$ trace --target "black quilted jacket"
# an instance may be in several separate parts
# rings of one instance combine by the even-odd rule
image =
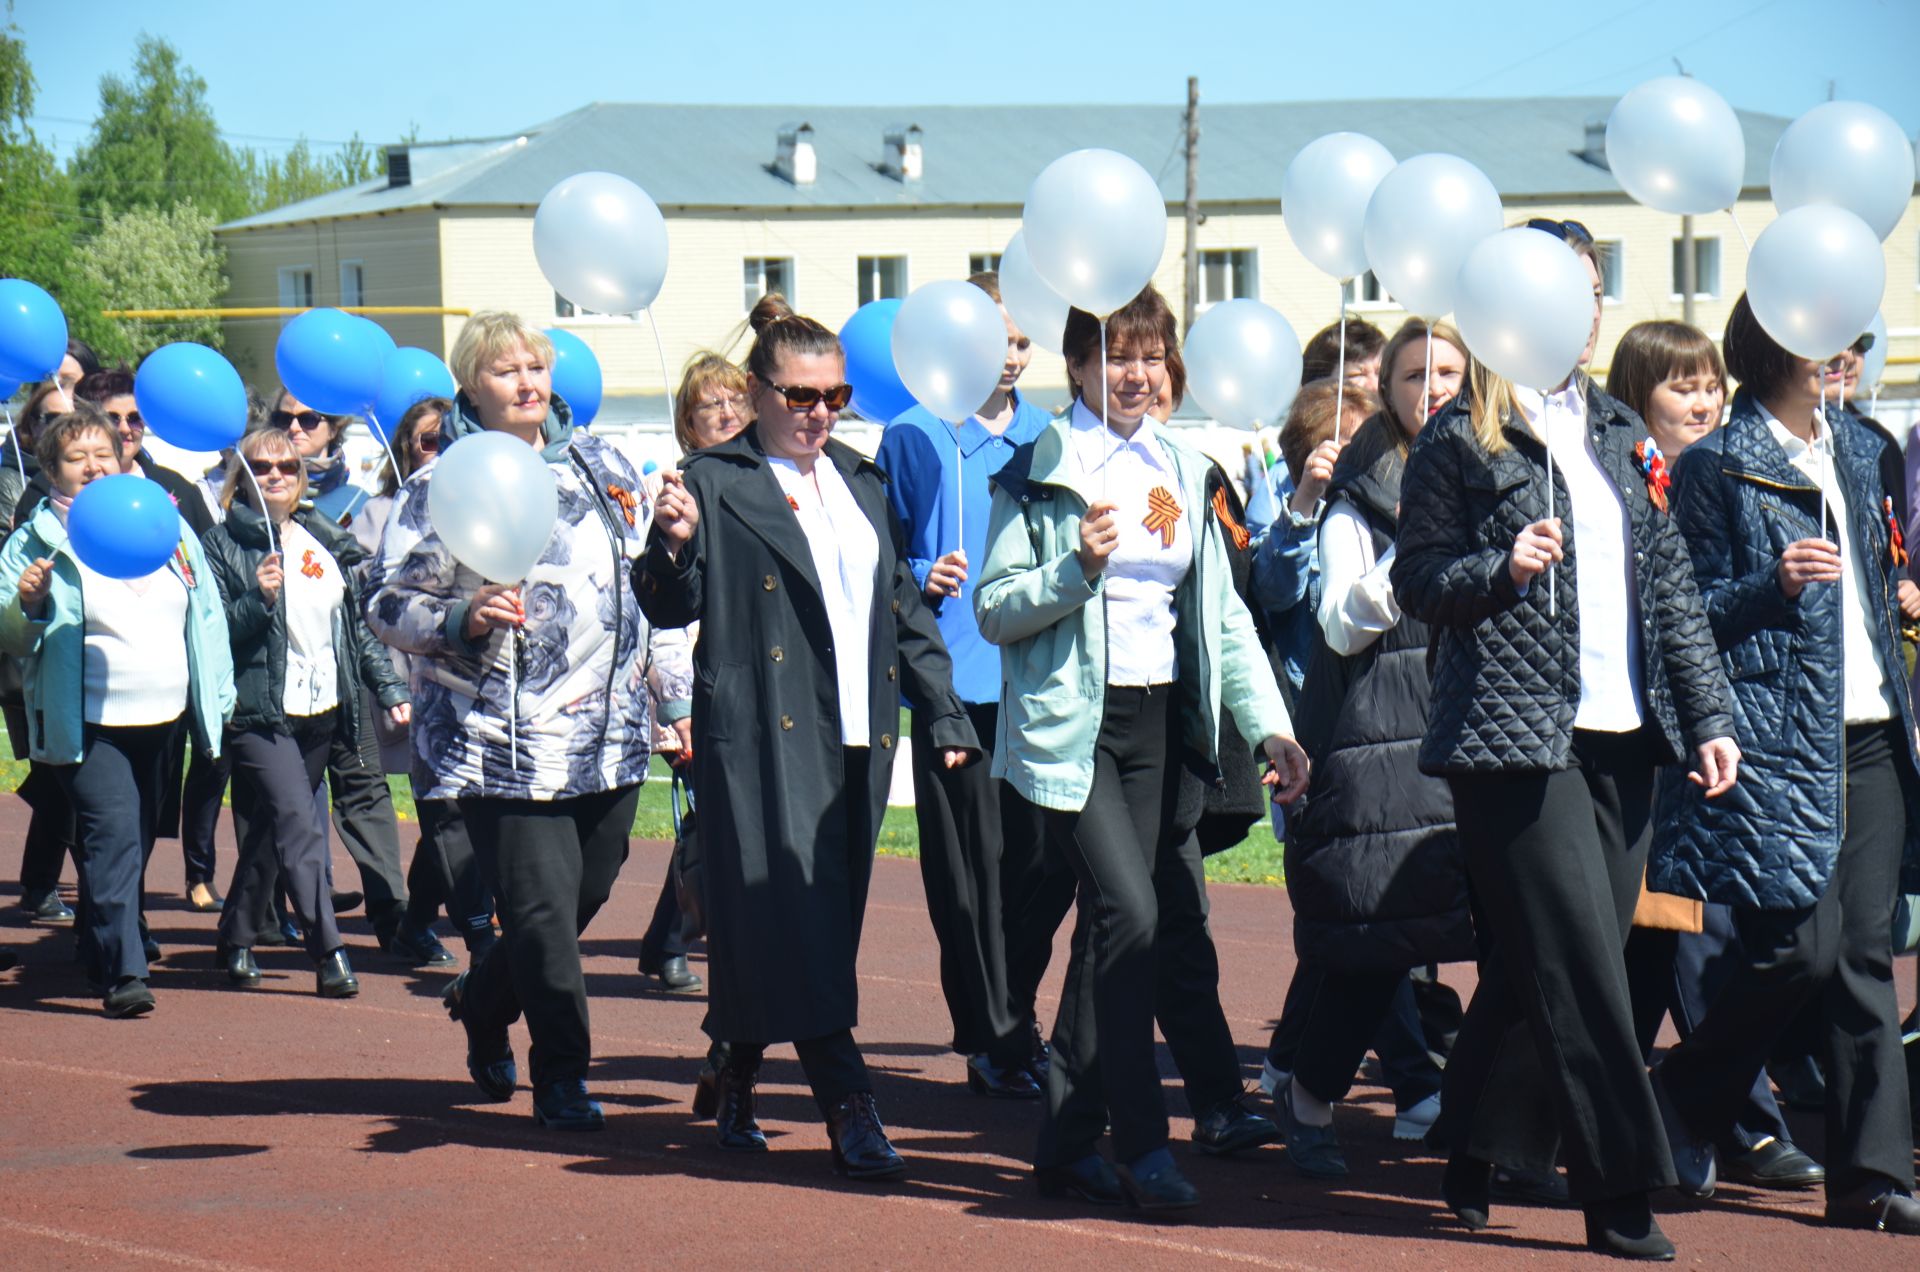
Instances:
[[[1737,393],[1728,425],[1689,447],[1675,467],[1675,519],[1686,538],[1732,690],[1736,740],[1744,753],[1736,788],[1708,802],[1677,772],[1662,773],[1656,792],[1656,827],[1648,878],[1657,890],[1765,910],[1812,907],[1826,891],[1845,830],[1844,634],[1840,583],[1810,584],[1796,600],[1787,600],[1776,581],[1779,558],[1792,541],[1823,536],[1819,489],[1791,464],[1750,396]],[[1898,503],[1886,492],[1891,444],[1884,434],[1836,410],[1828,411],[1836,469],[1847,495],[1847,543],[1858,565],[1868,565],[1875,604],[1867,611],[1876,651],[1909,741],[1913,736],[1896,597],[1898,570],[1890,542],[1889,513]],[[1920,803],[1907,785],[1906,891],[1920,887]]]
[[[1548,614],[1549,589],[1539,580],[1522,597],[1506,565],[1517,533],[1546,514],[1545,449],[1520,420],[1506,422],[1507,450],[1491,456],[1474,440],[1464,392],[1421,432],[1409,460],[1403,484],[1397,557],[1390,578],[1403,611],[1433,627],[1429,728],[1420,755],[1421,768],[1430,773],[1563,769],[1569,764],[1572,727],[1580,695],[1578,546],[1570,518],[1564,518],[1565,559],[1557,568],[1557,616]],[[1653,499],[1633,449],[1648,433],[1632,410],[1587,383],[1588,422],[1596,455],[1622,495],[1628,512],[1640,637],[1642,710],[1663,762],[1679,762],[1706,740],[1733,734],[1726,683],[1681,535]],[[1556,468],[1554,508],[1571,506],[1564,480]]]

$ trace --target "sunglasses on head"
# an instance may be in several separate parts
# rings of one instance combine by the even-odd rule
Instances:
[[[1581,222],[1574,220],[1561,221],[1544,218],[1531,218],[1524,223],[1525,227],[1543,231],[1571,244],[1593,243],[1593,236],[1590,230]]]
[[[294,413],[276,409],[270,413],[269,421],[275,428],[290,429],[296,426],[307,432],[315,431],[325,419],[318,411],[310,410]]]
[[[852,384],[842,383],[823,390],[809,386],[794,386],[790,387],[768,384],[769,389],[782,395],[788,408],[797,411],[811,410],[815,405],[824,402],[828,410],[837,412],[846,408],[851,402],[854,391]]]
[[[276,472],[285,477],[298,477],[304,463],[298,459],[284,459],[279,461],[257,460],[248,460],[248,468],[257,477],[264,477]]]

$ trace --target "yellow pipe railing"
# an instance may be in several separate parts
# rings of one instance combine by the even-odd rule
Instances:
[[[175,320],[211,317],[216,318],[262,318],[295,316],[309,311],[307,307],[224,307],[197,309],[130,309],[101,311],[104,317],[152,320]],[[425,315],[468,317],[473,312],[468,308],[429,306],[341,306],[344,312],[360,315],[394,316]]]

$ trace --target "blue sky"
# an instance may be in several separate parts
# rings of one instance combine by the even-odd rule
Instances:
[[[1613,95],[1673,68],[1673,57],[1739,107],[1793,116],[1836,93],[1880,105],[1911,135],[1920,129],[1920,0],[1624,0],[1576,5],[1511,2],[1277,3],[1273,0],[953,4],[866,0],[684,0],[671,4],[580,0],[323,0],[309,4],[219,0],[13,0],[13,20],[26,40],[38,83],[35,130],[64,157],[86,136],[103,74],[124,71],[141,30],[170,39],[205,80],[219,124],[235,143],[281,150],[294,139],[393,141],[416,123],[424,139],[509,133],[594,100],[824,104],[957,104],[1084,101],[1184,102],[1185,76],[1199,74],[1205,102],[1430,96]]]

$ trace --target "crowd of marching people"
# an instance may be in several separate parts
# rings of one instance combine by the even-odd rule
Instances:
[[[1578,222],[1533,222],[1570,246],[1594,283],[1593,323],[1580,368],[1546,392],[1503,379],[1448,324],[1412,318],[1391,334],[1348,319],[1317,335],[1277,441],[1281,462],[1231,474],[1166,425],[1188,388],[1175,315],[1151,285],[1103,319],[1073,308],[1061,332],[1073,401],[1055,417],[1020,392],[1032,342],[1004,306],[1005,366],[993,395],[957,424],[918,406],[889,423],[872,458],[833,436],[854,392],[836,333],[766,296],[742,365],[709,353],[688,364],[673,405],[680,466],[643,476],[554,393],[549,337],[512,314],[474,314],[450,353],[455,393],[421,398],[394,425],[378,494],[349,489],[339,444],[349,423],[277,390],[211,472],[174,474],[147,454],[133,376],[73,342],[57,376],[27,391],[0,466],[0,636],[7,721],[32,813],[18,884],[33,921],[73,924],[76,958],[110,1018],[154,1012],[143,878],[157,839],[179,838],[192,909],[219,913],[214,966],[238,990],[260,985],[259,946],[301,945],[324,998],[359,992],[337,915],[363,906],[381,951],[417,967],[459,964],[433,930],[443,910],[467,957],[444,996],[481,1096],[509,1102],[522,1084],[509,1026],[525,1018],[534,1118],[561,1131],[601,1128],[580,936],[611,895],[655,754],[698,803],[640,948],[650,987],[709,996],[693,1105],[723,1151],[766,1152],[754,1100],[765,1049],[793,1044],[844,1175],[879,1180],[905,1172],[856,1038],[862,918],[895,755],[910,751],[923,876],[959,1072],[975,1095],[1036,1105],[1034,1179],[1043,1196],[1160,1213],[1198,1203],[1172,1146],[1155,1031],[1182,1079],[1193,1151],[1222,1156],[1276,1143],[1310,1180],[1346,1177],[1337,1112],[1371,1053],[1394,1100],[1393,1136],[1440,1152],[1445,1206],[1473,1230],[1504,1200],[1578,1206],[1592,1250],[1635,1259],[1673,1258],[1650,1202],[1663,1189],[1824,1187],[1830,1222],[1914,1235],[1914,1055],[1896,1005],[1895,899],[1920,887],[1920,773],[1908,663],[1920,609],[1904,546],[1916,510],[1900,448],[1855,398],[1863,342],[1825,364],[1782,349],[1741,298],[1719,342],[1677,321],[1636,324],[1591,379],[1601,302],[1599,247]],[[1284,847],[1297,964],[1255,1084],[1223,1015],[1202,861],[1268,818]],[[431,510],[441,458],[486,437],[551,472],[557,515],[536,559],[510,582],[476,569]],[[139,578],[101,574],[74,549],[68,513],[89,483],[128,472],[152,477],[178,506],[177,550]],[[406,871],[387,774],[409,776],[421,837]],[[1782,1102],[1825,1116],[1824,1163],[1793,1143]],[[213,833],[229,786],[237,852],[221,896]],[[1071,914],[1065,981],[1050,1020],[1039,986]],[[361,876],[348,892],[331,877],[337,831]],[[1478,980],[1464,1006],[1440,969],[1469,962]],[[78,909],[57,888],[72,857]],[[704,981],[686,956],[705,937]],[[970,281],[999,305],[994,273]]]

